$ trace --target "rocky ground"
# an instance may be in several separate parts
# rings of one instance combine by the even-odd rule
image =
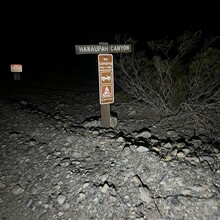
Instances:
[[[18,86],[11,88],[0,88],[0,159],[0,220],[7,220],[148,220],[220,220],[220,148],[218,136],[214,141],[204,134],[195,136],[194,130],[175,122],[166,127],[161,124],[161,120],[155,112],[151,112],[145,108],[133,103],[125,104],[114,102],[111,106],[112,114],[111,128],[100,127],[100,109],[98,91],[85,89],[73,90],[25,88]]]

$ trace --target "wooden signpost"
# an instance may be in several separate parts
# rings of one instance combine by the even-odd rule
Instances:
[[[99,83],[99,97],[101,108],[101,123],[102,127],[106,127],[106,128],[110,127],[110,104],[114,102],[114,85],[113,64],[113,57],[112,53],[126,53],[131,52],[131,45],[129,44],[119,45],[117,44],[99,43],[99,45],[75,45],[75,53],[78,54],[98,54],[98,61]]]

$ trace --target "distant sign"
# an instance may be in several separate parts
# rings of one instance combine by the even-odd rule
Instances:
[[[18,73],[22,72],[22,65],[20,64],[11,64],[10,66],[11,72]]]
[[[99,86],[100,102],[101,106],[103,104],[109,104],[114,102],[114,87],[113,68],[113,55],[111,54],[99,54],[98,56],[98,60],[99,78]]]
[[[131,44],[125,44],[119,45],[121,44],[110,44],[106,45],[75,45],[75,53],[78,54],[93,54],[110,53],[126,53],[131,52]]]

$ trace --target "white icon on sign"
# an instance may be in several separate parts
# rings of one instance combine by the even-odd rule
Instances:
[[[112,80],[111,79],[111,76],[102,76],[101,79],[103,81],[107,80],[108,81]]]
[[[111,97],[112,95],[108,87],[106,85],[105,90],[103,94],[103,97]]]

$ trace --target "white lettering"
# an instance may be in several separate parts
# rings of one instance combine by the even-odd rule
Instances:
[[[114,53],[121,52],[129,52],[131,50],[130,45],[83,45],[78,47],[79,53],[95,53],[110,52]]]
[[[108,65],[112,65],[112,62],[99,62],[99,65],[106,65],[104,66]]]
[[[79,52],[84,53],[92,53],[107,52],[108,50],[108,46],[79,46]]]
[[[130,51],[130,49],[129,45],[114,45],[110,46],[110,51],[113,52],[123,52]]]

